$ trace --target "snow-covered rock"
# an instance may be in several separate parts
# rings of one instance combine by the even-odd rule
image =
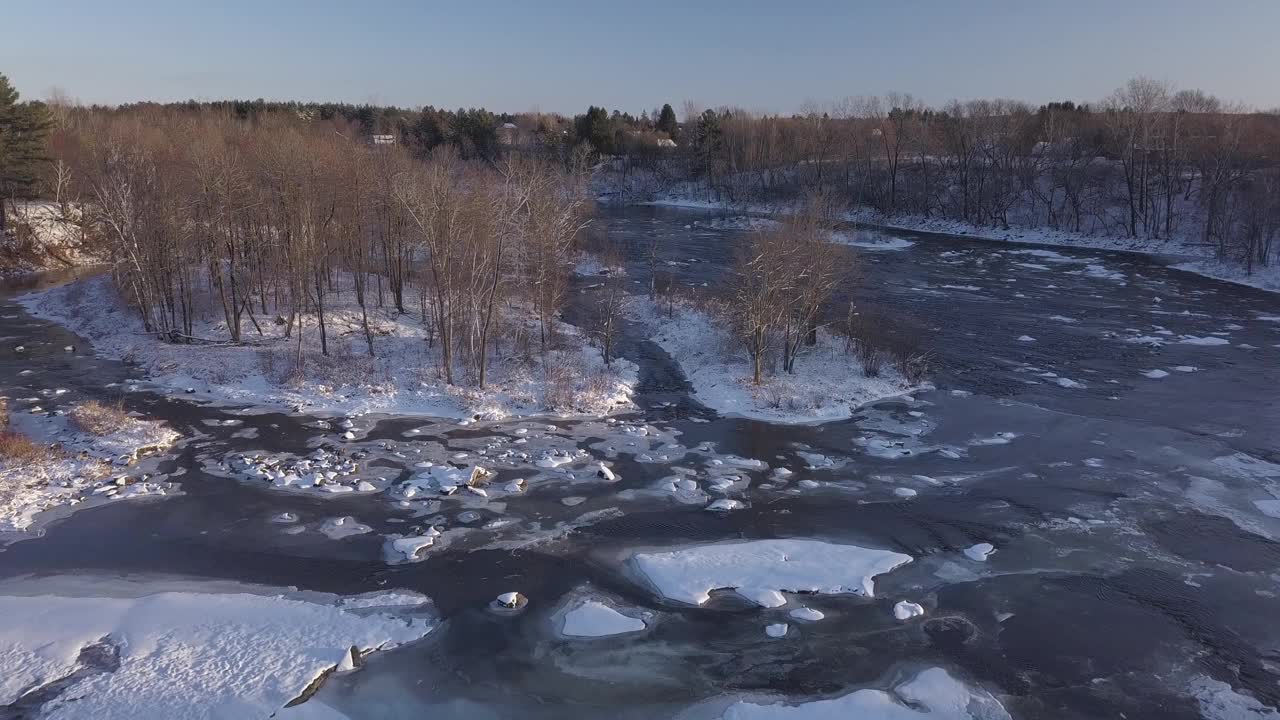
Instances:
[[[893,609],[895,618],[900,621],[905,621],[925,614],[925,610],[920,604],[904,600],[896,603]]]

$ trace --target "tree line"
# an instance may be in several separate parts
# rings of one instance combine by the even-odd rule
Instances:
[[[793,115],[760,115],[738,109],[687,109],[677,151],[659,157],[638,155],[630,163],[657,179],[650,189],[664,189],[691,182],[711,199],[729,203],[790,201],[816,191],[888,214],[909,214],[1003,228],[1018,226],[1149,239],[1175,239],[1209,245],[1219,258],[1251,266],[1273,263],[1280,226],[1280,113],[1253,113],[1198,90],[1182,90],[1145,78],[1134,78],[1095,106],[1063,102],[1034,106],[1011,100],[974,100],[931,107],[908,94],[853,98]]]

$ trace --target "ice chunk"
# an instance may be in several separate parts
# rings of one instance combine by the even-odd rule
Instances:
[[[919,604],[904,600],[896,603],[893,610],[895,618],[901,621],[905,621],[915,617],[924,615],[926,610]]]
[[[587,600],[565,613],[562,631],[564,635],[575,637],[601,637],[641,631],[645,629],[646,623],[641,619],[629,616],[597,600]]]
[[[712,589],[733,588],[740,595],[764,607],[776,607],[786,604],[781,592],[846,593],[873,596],[873,577],[912,561],[910,556],[895,552],[813,540],[783,539],[701,545],[663,553],[637,553],[632,559],[636,570],[646,578],[664,598],[698,606],[708,601]]]
[[[794,619],[812,622],[822,620],[825,616],[823,613],[815,609],[803,607],[792,610],[788,615]]]
[[[1230,345],[1229,341],[1225,338],[1213,336],[1200,337],[1189,335],[1182,335],[1179,339],[1179,343],[1202,346],[1215,346]]]
[[[785,623],[768,624],[765,628],[765,634],[772,638],[780,638],[785,636],[789,629],[789,625]]]
[[[964,554],[972,560],[979,562],[985,562],[989,555],[996,551],[992,544],[983,542],[976,544],[964,550]]]
[[[388,562],[395,563],[416,562],[422,559],[421,555],[422,551],[434,545],[436,535],[425,534],[420,536],[394,537],[389,538],[384,548],[385,554]]]

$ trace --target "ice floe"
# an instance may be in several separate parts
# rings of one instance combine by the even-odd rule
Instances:
[[[625,614],[605,603],[595,599],[585,599],[569,609],[563,614],[561,631],[564,636],[580,638],[596,638],[638,632],[648,627],[643,619]]]
[[[789,630],[789,625],[785,623],[774,623],[766,626],[764,630],[766,635],[772,638],[780,638],[786,636]]]
[[[163,592],[135,597],[0,596],[0,655],[7,670],[0,679],[0,704],[8,705],[23,695],[69,677],[72,681],[44,706],[41,718],[110,720],[267,718],[304,693],[309,685],[343,664],[355,647],[360,652],[382,649],[417,640],[431,631],[431,620],[395,612],[349,609],[333,598],[327,603],[288,598],[273,589],[272,594],[179,592]],[[96,664],[85,665],[85,657],[97,658]],[[385,604],[375,601],[368,608],[381,608]],[[400,606],[398,599],[386,604]]]
[[[888,690],[862,689],[839,697],[793,704],[786,701],[740,700],[728,706],[721,716],[721,720],[846,720],[850,718],[862,718],[878,720],[1009,720],[1009,715],[994,697],[982,690],[968,687],[941,668],[930,668]]]
[[[964,554],[970,559],[979,562],[985,562],[990,555],[996,551],[992,544],[983,542],[976,544],[965,549]]]
[[[902,553],[813,540],[781,539],[699,545],[667,552],[637,553],[632,558],[633,567],[665,598],[691,605],[701,605],[708,601],[713,590],[733,589],[741,596],[763,607],[779,607],[786,603],[784,592],[874,595],[873,578],[912,561],[911,557]]]

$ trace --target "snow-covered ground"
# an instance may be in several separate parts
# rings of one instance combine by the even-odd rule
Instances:
[[[606,265],[599,256],[587,253],[581,253],[574,263],[574,274],[589,277],[608,275],[625,274],[625,268],[614,265]]]
[[[701,605],[709,601],[712,590],[731,589],[744,598],[764,607],[779,607],[787,604],[782,592],[874,595],[873,578],[912,561],[911,556],[891,551],[802,539],[782,539],[700,545],[666,552],[637,552],[631,559],[632,566],[662,597],[691,605]]]
[[[146,587],[127,587],[107,579],[79,588],[93,595],[47,594],[48,578],[29,588],[11,583],[0,592],[0,665],[7,670],[0,679],[0,705],[36,705],[28,709],[49,720],[170,720],[174,719],[245,720],[268,717],[314,690],[328,673],[354,670],[365,653],[418,640],[432,631],[428,598],[401,591],[343,599],[312,594],[289,596],[276,589],[249,587],[231,593],[221,584],[184,583],[181,590],[153,592]]]
[[[1280,292],[1280,265],[1257,268],[1250,274],[1243,265],[1219,262],[1206,255],[1209,251],[1202,245],[1185,243],[1175,240],[1132,238],[1121,236],[1079,233],[1048,228],[1011,227],[1007,229],[976,225],[955,220],[908,215],[887,216],[874,210],[864,209],[847,213],[846,218],[851,221],[883,227],[970,237],[974,239],[1131,252],[1152,255],[1185,258],[1184,262],[1172,266],[1177,269],[1261,289]]]
[[[492,419],[540,414],[597,416],[630,407],[637,366],[622,358],[605,369],[598,350],[587,344],[576,327],[562,323],[557,327],[565,340],[563,349],[549,349],[544,363],[535,349],[528,359],[504,344],[491,366],[487,388],[446,384],[438,371],[436,352],[428,345],[429,332],[414,313],[398,314],[391,309],[369,309],[376,356],[370,359],[353,292],[327,299],[326,323],[329,329],[330,356],[321,356],[315,318],[305,318],[303,370],[295,372],[296,339],[284,338],[284,325],[261,317],[262,337],[246,318],[243,344],[169,344],[144,334],[140,317],[125,305],[106,275],[81,280],[19,298],[31,314],[59,323],[92,341],[95,351],[108,358],[135,360],[163,391],[188,392],[202,399],[288,408],[314,413],[386,413],[458,418],[482,417]],[[224,341],[229,336],[222,321],[208,320],[197,324],[193,336]],[[513,311],[511,321],[529,323],[530,319]]]
[[[923,388],[910,386],[888,361],[878,377],[865,377],[853,356],[845,350],[844,341],[820,329],[817,346],[803,348],[795,374],[769,373],[758,387],[752,384],[750,359],[720,321],[703,311],[676,299],[673,316],[668,318],[666,305],[659,306],[644,296],[629,297],[625,310],[632,319],[646,324],[652,338],[679,363],[700,402],[724,415],[754,418],[779,423],[816,423],[848,418],[856,407]]]
[[[117,429],[103,436],[81,430],[66,414],[45,411],[37,405],[38,398],[31,398],[24,404],[11,403],[10,430],[25,436],[43,447],[55,446],[42,456],[33,460],[0,459],[0,539],[4,534],[30,530],[41,513],[55,509],[119,499],[164,495],[172,490],[169,484],[150,481],[131,467],[140,457],[166,449],[178,440],[179,434],[158,422],[119,417]]]

